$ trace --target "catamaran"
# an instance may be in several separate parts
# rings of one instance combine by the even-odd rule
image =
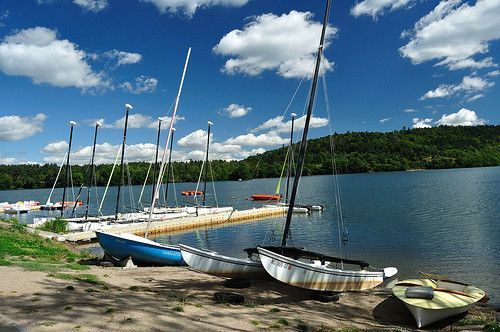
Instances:
[[[321,291],[347,291],[362,290],[372,288],[382,283],[384,279],[397,274],[397,268],[390,267],[380,270],[368,270],[369,264],[363,261],[351,260],[327,255],[298,248],[287,247],[287,240],[289,235],[291,221],[299,184],[304,164],[307,142],[307,137],[315,96],[326,32],[331,5],[331,0],[327,0],[319,46],[317,51],[316,62],[308,101],[306,118],[297,163],[297,173],[294,178],[284,230],[280,246],[262,246],[257,248],[261,263],[267,272],[274,278],[285,283],[307,289]],[[347,269],[343,265],[358,265],[359,269]],[[340,263],[340,268],[336,266]]]

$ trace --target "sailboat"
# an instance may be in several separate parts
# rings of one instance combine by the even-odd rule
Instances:
[[[305,123],[298,157],[297,172],[293,183],[281,246],[269,246],[257,248],[261,262],[265,270],[274,278],[285,283],[307,289],[321,291],[347,291],[362,290],[372,288],[382,283],[384,279],[397,274],[397,268],[390,267],[380,270],[368,271],[369,264],[363,261],[345,259],[324,254],[286,246],[299,183],[304,164],[308,130],[313,108],[325,37],[331,5],[331,0],[327,0],[320,40],[308,103]],[[357,265],[360,269],[346,269],[343,265]],[[340,269],[335,265],[340,264]]]
[[[162,182],[165,166],[165,157],[167,148],[170,140],[182,89],[191,51],[189,47],[187,54],[176,100],[171,118],[167,139],[163,153],[160,169],[156,183],[149,212],[149,216],[144,237],[126,233],[117,234],[101,231],[96,231],[97,238],[99,243],[105,252],[116,259],[124,259],[131,257],[134,262],[146,264],[165,265],[185,265],[179,247],[175,245],[166,245],[147,239],[149,228],[149,223],[153,218],[153,210],[159,195],[161,180]],[[125,143],[125,134],[122,150],[122,156]],[[126,104],[127,110],[130,105]],[[127,123],[127,116],[125,123]]]

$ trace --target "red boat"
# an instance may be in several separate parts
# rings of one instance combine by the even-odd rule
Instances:
[[[273,195],[265,194],[253,194],[255,195],[251,195],[251,197],[253,200],[262,201],[277,201],[281,199],[281,195],[276,195],[278,194]]]
[[[202,196],[203,194],[203,192],[202,191],[190,190],[188,191],[183,191],[180,193],[184,196]]]

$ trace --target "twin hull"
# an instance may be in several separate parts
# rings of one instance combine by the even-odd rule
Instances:
[[[311,290],[326,291],[335,291],[337,292],[363,290],[372,288],[382,283],[384,276],[384,272],[353,271],[337,269],[311,263],[306,263],[283,256],[262,248],[258,248],[260,259],[263,266],[268,273],[274,278],[282,282],[295,286]]]

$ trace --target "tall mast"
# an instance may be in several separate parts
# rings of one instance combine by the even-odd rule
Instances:
[[[149,228],[149,222],[152,218],[153,208],[158,198],[159,192],[159,188],[161,181],[163,177],[165,165],[165,158],[167,147],[169,144],[170,136],[175,120],[176,114],[185,76],[186,73],[191,51],[191,48],[188,48],[188,50],[180,83],[178,92],[175,100],[174,107],[171,118],[169,128],[169,135],[167,135],[167,138],[163,153],[162,154],[162,160],[158,177],[155,189],[152,203],[149,212],[149,216],[145,234],[144,237],[147,237]]]
[[[120,170],[121,172],[117,190],[117,196],[115,214],[115,220],[119,219],[118,218],[119,207],[120,195],[121,187],[124,176],[124,169],[123,165],[124,161],[124,157],[126,142],[126,137],[128,122],[129,110],[133,109],[133,107],[129,104],[125,104],[126,113],[125,117],[124,130],[123,140],[122,144],[121,155]]]
[[[153,169],[153,175],[152,177],[153,181],[152,192],[152,196],[151,201],[155,200],[154,199],[155,190],[156,180],[156,172],[158,159],[159,141],[160,143],[161,128],[162,120],[163,119],[159,118],[158,119],[157,139],[156,146],[155,159]]]
[[[286,246],[287,240],[289,233],[291,220],[298,187],[304,164],[308,133],[310,120],[312,113],[319,74],[324,42],[328,21],[331,4],[331,0],[327,0],[320,41],[318,49],[314,74],[308,102],[306,118],[301,142],[299,152],[297,166],[297,170],[295,175],[290,199],[282,241],[282,246]]]
[[[168,206],[168,192],[169,180],[171,164],[172,153],[172,149],[173,145],[175,128],[172,128],[171,133],[171,138],[170,145],[169,156],[167,165],[166,170],[167,168],[167,173],[165,187],[165,204],[167,208]]]
[[[214,124],[210,121],[208,121],[208,133],[207,137],[206,154],[205,162],[204,177],[204,183],[202,197],[202,205],[205,206],[206,198],[206,193],[207,177],[207,173],[209,158],[209,148],[210,138],[211,126]]]
[[[63,190],[62,201],[62,206],[61,213],[60,217],[63,217],[64,213],[65,198],[66,192],[66,187],[68,186],[69,168],[70,158],[70,154],[72,142],[73,129],[76,124],[76,122],[72,121],[70,121],[70,132],[68,150],[66,163],[65,178],[65,182]]]
[[[90,191],[94,174],[94,161],[96,146],[96,141],[97,137],[98,129],[101,125],[98,121],[95,125],[95,130],[93,144],[93,148],[91,160],[89,182],[88,180],[87,193],[86,203],[85,220],[89,219],[88,218],[88,216],[90,197]]]
[[[285,204],[289,203],[288,202],[289,187],[290,177],[292,172],[291,165],[291,161],[293,157],[292,149],[293,139],[294,123],[296,115],[295,113],[291,113],[292,120],[291,124],[290,141],[288,157],[288,165],[287,180],[286,189]]]

